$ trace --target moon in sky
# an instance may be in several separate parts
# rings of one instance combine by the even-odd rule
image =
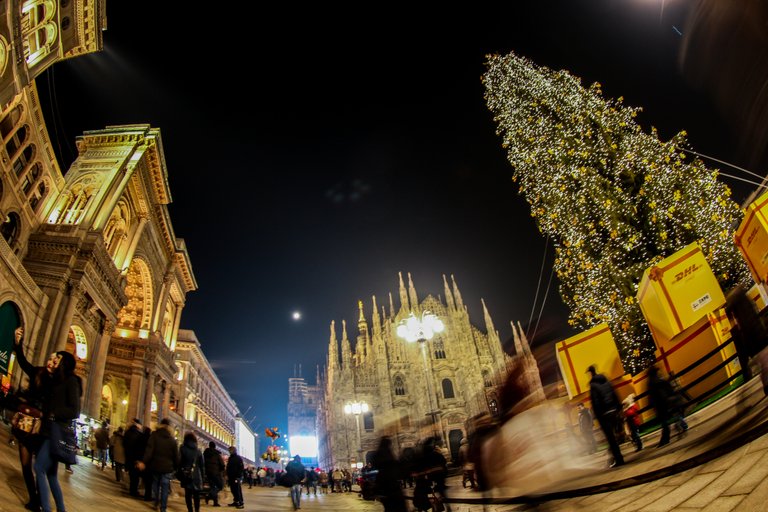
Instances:
[[[293,320],[297,321],[301,319],[301,313],[298,311],[296,311],[292,313],[292,316]]]

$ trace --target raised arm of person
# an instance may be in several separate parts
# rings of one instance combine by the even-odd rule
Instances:
[[[16,360],[21,368],[30,378],[34,378],[36,367],[31,364],[26,358],[23,352],[22,344],[24,331],[23,327],[18,327],[14,332],[14,351],[16,355]]]

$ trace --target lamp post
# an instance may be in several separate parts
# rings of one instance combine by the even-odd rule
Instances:
[[[362,450],[360,426],[360,415],[369,412],[369,407],[367,403],[363,401],[360,402],[354,401],[344,405],[344,413],[347,415],[354,415],[356,423],[356,430],[358,453],[357,463],[361,463],[362,454]]]
[[[444,324],[436,315],[425,309],[419,319],[412,311],[407,318],[402,320],[397,327],[397,335],[410,343],[418,342],[421,350],[425,376],[427,382],[428,392],[429,412],[426,414],[431,417],[432,421],[433,430],[440,440],[442,440],[442,429],[437,429],[436,424],[436,416],[439,414],[433,405],[433,400],[432,377],[430,373],[426,349],[426,342],[434,337],[435,333],[439,333],[445,330]]]

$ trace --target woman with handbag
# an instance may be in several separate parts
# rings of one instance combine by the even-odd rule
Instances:
[[[33,469],[33,454],[37,453],[43,440],[39,433],[42,423],[42,398],[43,390],[48,388],[52,372],[46,367],[35,367],[26,358],[23,352],[22,344],[24,331],[23,327],[19,327],[15,330],[14,343],[14,351],[17,363],[29,379],[27,387],[20,395],[21,402],[17,406],[18,411],[14,416],[12,422],[12,434],[18,441],[19,456],[22,473],[29,497],[29,501],[25,505],[25,509],[36,511],[40,509],[38,492]]]
[[[65,512],[63,494],[58,479],[58,466],[60,461],[75,463],[74,455],[76,447],[72,423],[80,414],[82,387],[81,379],[75,374],[76,360],[70,352],[59,351],[50,358],[48,367],[52,369],[49,390],[44,394],[43,405],[43,424],[41,430],[43,441],[34,464],[42,512],[51,512],[50,496],[52,493],[56,506],[57,512]],[[64,460],[65,455],[72,456],[72,460]]]
[[[179,479],[182,487],[185,489],[185,501],[188,512],[200,512],[200,497],[205,479],[205,462],[202,452],[198,449],[196,437],[191,431],[184,435],[184,441],[180,449]]]

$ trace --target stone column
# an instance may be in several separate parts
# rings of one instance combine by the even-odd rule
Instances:
[[[143,412],[140,407],[141,403],[142,385],[143,378],[141,372],[134,369],[131,375],[129,400],[128,409],[128,422],[132,421],[133,418],[137,418],[141,419]]]
[[[69,286],[70,288],[69,295],[66,302],[65,310],[61,320],[55,340],[54,350],[51,352],[57,352],[65,349],[68,336],[77,303],[81,297],[83,292],[79,284],[73,281],[70,281]]]
[[[170,397],[171,389],[171,384],[164,380],[164,387],[163,391],[162,402],[159,406],[159,410],[161,411],[161,418],[168,418],[169,416]]]
[[[151,421],[151,406],[152,396],[154,391],[155,377],[151,371],[147,369],[145,374],[146,384],[146,388],[144,400],[144,408],[142,422],[143,420],[143,425],[149,426]]]
[[[98,341],[95,345],[95,349],[91,357],[90,370],[90,375],[88,381],[88,394],[86,411],[93,417],[98,417],[101,403],[101,394],[109,345],[115,325],[110,321],[106,321],[100,337]]]

